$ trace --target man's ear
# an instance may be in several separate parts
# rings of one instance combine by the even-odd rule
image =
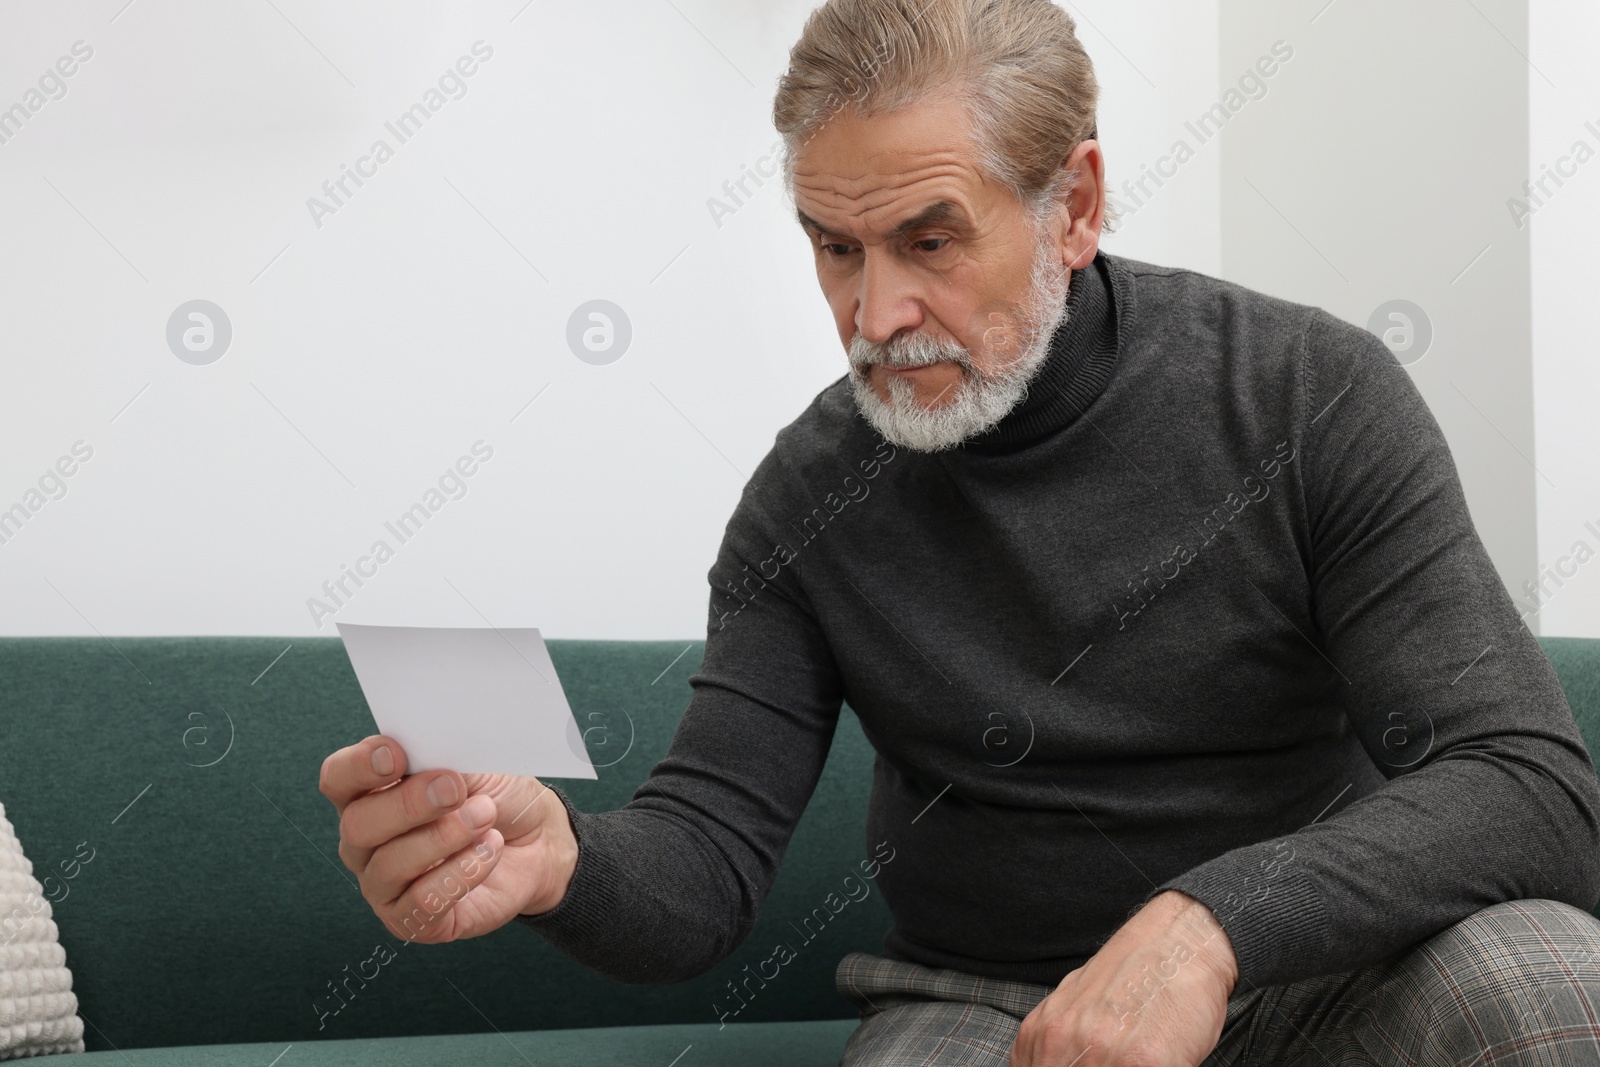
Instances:
[[[1089,265],[1097,253],[1104,220],[1105,193],[1104,160],[1097,140],[1090,138],[1080,142],[1061,164],[1063,171],[1077,171],[1077,176],[1072,187],[1063,199],[1063,210],[1057,218],[1057,239],[1065,266],[1074,269],[1080,269]]]

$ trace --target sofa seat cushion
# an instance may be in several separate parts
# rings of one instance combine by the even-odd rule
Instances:
[[[297,1067],[433,1067],[440,1064],[471,1064],[475,1067],[526,1067],[530,1064],[582,1064],[586,1067],[670,1067],[683,1052],[682,1067],[746,1067],[754,1062],[766,1067],[831,1067],[838,1063],[856,1019],[795,1022],[666,1025],[593,1028],[303,1042],[295,1043],[281,1064]],[[50,1067],[84,1064],[124,1067],[255,1067],[276,1063],[289,1044],[250,1043],[76,1053],[49,1058]]]

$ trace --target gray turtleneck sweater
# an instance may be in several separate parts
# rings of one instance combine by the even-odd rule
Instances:
[[[623,982],[673,982],[704,973],[747,936],[821,770],[845,700],[878,752],[865,835],[893,919],[884,955],[978,974],[1053,983],[1087,960],[1141,902],[1170,887],[1200,899],[1219,916],[1239,961],[1242,989],[1370,965],[1497,901],[1545,896],[1589,909],[1600,895],[1600,783],[1549,663],[1519,617],[1475,533],[1446,441],[1408,375],[1377,338],[1324,312],[1193,272],[1103,254],[1073,276],[1068,315],[1027,398],[992,430],[947,453],[895,450],[858,413],[846,378],[831,384],[783,431],[744,489],[710,572],[711,606],[705,655],[670,750],[621,811],[571,813],[580,849],[573,881],[557,908],[522,920],[576,960]]]

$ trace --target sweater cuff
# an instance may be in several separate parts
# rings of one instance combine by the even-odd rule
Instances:
[[[560,949],[602,942],[611,926],[621,878],[610,857],[596,848],[592,831],[599,814],[583,812],[575,808],[563,790],[553,785],[547,785],[565,807],[578,845],[577,861],[567,891],[556,907],[546,912],[533,915],[518,913],[515,917],[518,921],[538,931]]]
[[[1302,863],[1296,863],[1292,837],[1234,849],[1162,883],[1149,896],[1174,888],[1209,906],[1226,933],[1237,961],[1240,987],[1283,984],[1326,972],[1330,939],[1323,897]]]

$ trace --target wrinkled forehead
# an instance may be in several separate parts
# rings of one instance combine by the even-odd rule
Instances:
[[[853,115],[833,117],[797,148],[793,156],[792,187],[802,226],[810,219],[826,234],[874,241],[891,236],[912,218],[941,203],[950,205],[936,222],[974,222],[996,191],[981,172],[965,109],[954,100],[940,99],[865,118]]]
[[[854,178],[823,176],[803,187],[797,176],[795,190],[797,217],[802,227],[819,238],[842,237],[867,243],[909,234],[921,228],[940,227],[963,232],[975,229],[981,208],[969,194],[965,175],[959,168],[935,166],[910,172],[860,175]]]

